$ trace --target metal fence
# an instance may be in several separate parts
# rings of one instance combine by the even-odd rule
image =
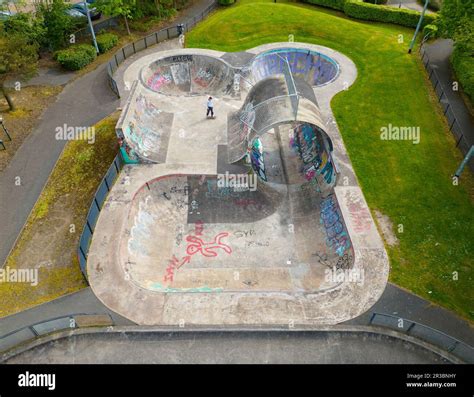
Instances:
[[[97,34],[101,32],[102,30],[111,28],[116,27],[119,25],[118,18],[116,17],[111,17],[93,24],[93,28],[95,33]],[[89,26],[87,26],[73,33],[76,38],[79,38],[86,37],[91,35],[91,32]]]
[[[466,138],[463,130],[458,120],[440,81],[435,68],[431,65],[429,57],[424,48],[421,47],[421,58],[424,66],[428,74],[429,79],[432,84],[439,102],[443,110],[443,113],[447,120],[451,132],[455,138],[456,142],[456,145],[465,157],[470,149],[471,145]],[[474,162],[470,162],[471,171],[474,172]]]
[[[114,322],[110,315],[106,313],[96,314],[77,313],[64,316],[52,318],[47,320],[29,325],[8,333],[4,335],[0,336],[0,352],[5,352],[14,347],[34,339],[54,332],[72,329],[83,328],[89,326],[109,326],[114,325]]]
[[[78,250],[78,256],[81,270],[86,280],[87,280],[87,262],[88,252],[97,221],[99,215],[106,198],[119,174],[121,169],[123,168],[124,162],[120,151],[115,158],[101,182],[94,196],[94,198],[88,212],[85,224],[80,238]]]
[[[120,98],[120,93],[116,82],[113,75],[121,63],[131,56],[139,52],[159,43],[172,38],[177,38],[179,35],[177,25],[160,30],[129,44],[117,51],[107,65],[107,73],[109,85],[114,93]],[[218,6],[217,0],[198,15],[188,19],[188,20],[183,23],[184,27],[183,31],[187,32],[208,15]]]
[[[474,348],[465,343],[454,338],[442,332],[425,325],[418,323],[414,321],[387,314],[373,313],[369,321],[369,325],[376,325],[393,329],[395,330],[417,338],[436,346],[456,356],[466,363],[474,363]]]

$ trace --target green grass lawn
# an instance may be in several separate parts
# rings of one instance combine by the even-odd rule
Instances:
[[[187,46],[207,48],[225,51],[241,51],[267,42],[287,41],[290,34],[294,35],[294,40],[327,46],[339,51],[352,59],[358,67],[358,78],[350,89],[337,95],[331,105],[361,186],[372,211],[376,209],[389,216],[394,226],[403,224],[403,233],[398,233],[399,246],[387,247],[391,262],[391,281],[423,297],[453,310],[470,321],[474,321],[474,262],[474,185],[472,175],[466,170],[457,186],[453,186],[451,178],[462,158],[454,142],[417,54],[407,55],[407,49],[414,30],[394,25],[362,22],[344,17],[343,14],[317,7],[293,3],[239,1],[236,5],[216,12],[187,35]],[[421,130],[421,142],[417,146],[407,141],[380,141],[380,128],[390,123],[395,126],[419,126]],[[397,42],[400,34],[404,36],[404,43]],[[453,272],[458,272],[458,279],[453,281]]]
[[[84,140],[77,140],[68,142],[46,184],[27,221],[5,265],[11,269],[36,267],[38,259],[50,264],[38,268],[39,277],[37,287],[26,283],[0,282],[0,318],[52,300],[86,287],[80,268],[77,253],[80,235],[84,226],[87,214],[96,190],[118,151],[118,146],[115,133],[115,126],[119,114],[113,114],[95,125],[95,144],[91,145]],[[76,227],[71,233],[70,224]]]

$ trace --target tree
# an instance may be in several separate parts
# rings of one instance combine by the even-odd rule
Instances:
[[[38,50],[38,46],[28,41],[28,38],[18,33],[6,34],[3,31],[0,35],[0,92],[5,98],[11,111],[15,110],[14,104],[8,90],[5,86],[5,81],[10,77],[31,77],[37,70]]]
[[[128,19],[133,19],[133,13],[135,10],[136,4],[136,0],[99,0],[94,4],[97,9],[101,11],[105,14],[111,16],[118,16],[123,17],[127,31],[129,35],[131,34],[128,23]]]
[[[41,0],[35,3],[36,9],[36,15],[42,22],[45,32],[43,46],[51,49],[56,50],[65,46],[70,35],[77,28],[79,23],[83,23],[83,21],[75,21],[73,17],[69,16],[66,11],[71,7],[62,0]]]
[[[44,42],[46,31],[41,19],[35,17],[30,13],[18,13],[3,21],[3,28],[5,33],[10,35],[15,34],[23,35],[27,39],[29,44],[34,44],[38,46],[38,47]]]

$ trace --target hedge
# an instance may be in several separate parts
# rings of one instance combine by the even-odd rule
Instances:
[[[339,10],[343,10],[346,0],[303,0],[303,3],[304,2],[334,9]]]
[[[350,17],[365,20],[392,23],[409,27],[416,27],[420,16],[419,12],[411,10],[391,7],[366,3],[361,0],[302,0],[304,2],[340,10]],[[423,22],[423,26],[428,24],[432,24],[436,19],[436,15],[430,14],[425,14]]]
[[[474,102],[474,57],[473,53],[472,46],[465,45],[464,43],[455,43],[452,55],[451,60],[455,75],[463,89],[465,93],[471,101],[471,103]]]
[[[344,6],[344,10],[345,14],[351,17],[364,20],[392,23],[408,27],[416,27],[420,17],[420,13],[416,11],[406,9],[383,6],[360,2],[361,1],[347,0]],[[423,25],[431,24],[436,20],[436,16],[429,14],[425,14],[423,21]]]
[[[102,54],[106,52],[115,46],[118,42],[118,36],[112,33],[103,33],[96,36],[97,43],[100,53]]]
[[[220,0],[218,1],[220,5],[224,5],[224,6],[233,4],[234,2],[235,4],[235,0]]]
[[[80,45],[75,45],[63,50],[58,51],[55,56],[55,58],[65,69],[72,70],[77,70],[81,69],[92,62],[97,56],[95,48],[91,45],[85,44],[78,44]]]

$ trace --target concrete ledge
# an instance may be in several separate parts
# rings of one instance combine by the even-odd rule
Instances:
[[[135,333],[143,334],[162,333],[168,336],[185,336],[195,334],[217,334],[237,332],[242,333],[312,333],[353,334],[362,338],[368,335],[377,335],[397,339],[416,346],[435,354],[444,359],[454,364],[463,364],[463,362],[452,354],[419,339],[384,328],[369,326],[349,326],[345,325],[325,326],[316,326],[295,325],[291,328],[266,325],[258,326],[233,327],[229,326],[214,327],[194,326],[182,328],[176,327],[168,327],[124,326],[101,328],[88,328],[63,331],[41,337],[14,348],[0,356],[0,362],[4,362],[22,353],[40,346],[44,347],[47,343],[58,341],[62,339],[80,335],[119,334],[125,335]]]

